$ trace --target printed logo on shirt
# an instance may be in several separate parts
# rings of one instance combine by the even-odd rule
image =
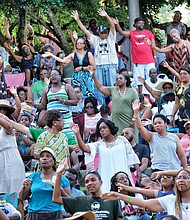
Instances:
[[[109,218],[110,212],[106,210],[101,210],[100,203],[97,202],[93,202],[91,205],[91,212],[92,210],[95,215],[96,220],[110,219]]]
[[[104,41],[100,41],[99,46],[99,53],[102,55],[106,55],[110,52],[109,51],[107,40],[102,40]]]
[[[147,37],[143,34],[139,34],[141,35],[135,35],[134,40],[135,38],[135,43],[138,45],[144,45],[145,43],[145,37]]]
[[[100,206],[101,205],[97,202],[93,202],[91,206],[91,210],[94,211],[95,211],[99,210]]]

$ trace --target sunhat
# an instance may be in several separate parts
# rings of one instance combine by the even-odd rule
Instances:
[[[0,99],[0,108],[5,108],[7,110],[8,114],[12,114],[15,110],[15,108],[13,108],[8,100],[4,99]]]
[[[173,90],[174,90],[177,84],[178,83],[174,82],[170,79],[166,79],[164,80],[158,84],[155,88],[158,90],[164,91],[163,90],[163,89],[164,84],[168,83],[166,84],[171,84],[173,87],[172,91]]]
[[[50,148],[48,147],[46,147],[42,149],[40,153],[40,155],[44,152],[49,152],[52,156],[55,161],[56,161],[55,155],[54,151]]]
[[[95,220],[95,216],[94,216],[93,212],[89,211],[87,212],[76,212],[72,217],[64,218],[67,220],[74,220],[78,218],[83,217],[87,220]]]

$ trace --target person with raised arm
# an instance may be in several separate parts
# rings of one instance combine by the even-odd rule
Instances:
[[[115,47],[116,39],[116,35],[115,26],[106,11],[102,9],[98,9],[98,13],[101,17],[105,17],[108,22],[110,26],[110,31],[108,31],[108,27],[104,25],[100,25],[98,29],[99,36],[97,36],[93,34],[84,26],[79,17],[79,15],[77,11],[73,11],[72,16],[76,21],[81,29],[87,37],[87,38],[94,49],[94,55],[96,66],[96,76],[103,86],[111,86],[115,83],[117,64],[118,66],[118,60]],[[100,104],[105,104],[105,97],[98,91],[96,86],[94,90],[95,96],[98,100]]]
[[[109,192],[102,194],[101,198],[106,200],[103,201],[120,200],[122,200],[130,204],[141,206],[148,209],[156,212],[160,212],[167,211],[168,215],[172,215],[176,216],[180,220],[188,220],[190,217],[190,170],[188,169],[181,169],[178,173],[176,177],[175,183],[176,185],[176,195],[168,195],[160,198],[144,200],[139,198],[136,198],[122,194],[123,192],[121,188],[122,193],[114,192]]]
[[[130,170],[130,165],[134,166],[136,170],[136,176],[139,183],[141,180],[141,172],[139,166],[139,161],[138,157],[133,150],[129,142],[125,138],[121,136],[117,136],[118,129],[113,122],[101,118],[97,124],[96,131],[97,137],[102,138],[98,141],[91,143],[85,144],[82,139],[80,133],[79,128],[77,124],[71,124],[71,128],[75,133],[77,138],[78,144],[81,150],[85,152],[85,163],[87,164],[93,161],[97,152],[99,157],[98,162],[98,170],[102,178],[103,182],[101,189],[103,193],[110,189],[109,188],[111,178],[116,172],[120,171],[124,171],[128,174],[131,181],[133,182]]]
[[[152,172],[153,172],[161,170],[173,170],[180,169],[181,165],[185,168],[187,168],[187,161],[186,156],[182,147],[182,145],[179,139],[176,134],[166,132],[167,124],[167,119],[165,115],[159,114],[155,115],[153,119],[153,127],[155,131],[155,132],[148,131],[142,124],[139,115],[140,102],[137,100],[133,102],[134,118],[138,129],[142,137],[149,143],[151,154],[151,158],[152,166],[151,164]]]
[[[102,198],[101,200],[101,193],[100,188],[102,184],[102,180],[100,174],[96,171],[94,170],[87,172],[84,178],[85,182],[85,186],[90,195],[84,196],[74,197],[76,198],[68,197],[63,197],[61,196],[60,185],[60,180],[62,176],[62,174],[65,170],[67,165],[67,159],[63,159],[59,165],[56,171],[56,177],[52,201],[63,205],[66,211],[73,215],[75,213],[81,211],[91,211],[95,214],[95,218],[97,219],[108,220],[120,220],[122,219],[122,215],[120,209],[119,203],[117,201],[113,201],[109,202],[106,204]]]
[[[156,52],[152,49],[150,45],[148,45],[145,41],[145,39],[150,39],[148,40],[154,44],[155,44],[154,36],[152,32],[148,30],[144,29],[144,27],[145,23],[143,19],[143,18],[139,17],[135,18],[134,23],[135,30],[127,30],[129,31],[122,30],[119,24],[119,20],[117,19],[112,19],[119,33],[123,36],[130,39],[131,43],[132,53],[133,71],[134,85],[135,87],[139,86],[137,90],[140,95],[142,92],[142,83],[138,81],[138,76],[140,76],[145,79],[149,79],[149,71],[151,68],[155,68],[156,54]]]

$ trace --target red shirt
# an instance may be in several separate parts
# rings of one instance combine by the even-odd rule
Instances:
[[[151,47],[145,40],[145,38],[148,38],[151,42],[154,37],[153,33],[151,31],[147,30],[143,30],[139,32],[138,32],[135,30],[130,30],[130,38],[132,50],[132,62],[135,64],[145,64],[154,63],[155,61],[154,62],[153,52]]]

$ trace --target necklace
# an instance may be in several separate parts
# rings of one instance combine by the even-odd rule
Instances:
[[[106,148],[112,148],[115,144],[115,142],[117,138],[116,136],[113,136],[113,138],[110,142],[106,142],[104,138],[105,145],[106,143]]]
[[[119,94],[121,95],[125,95],[126,91],[126,87],[123,91],[119,89]]]

